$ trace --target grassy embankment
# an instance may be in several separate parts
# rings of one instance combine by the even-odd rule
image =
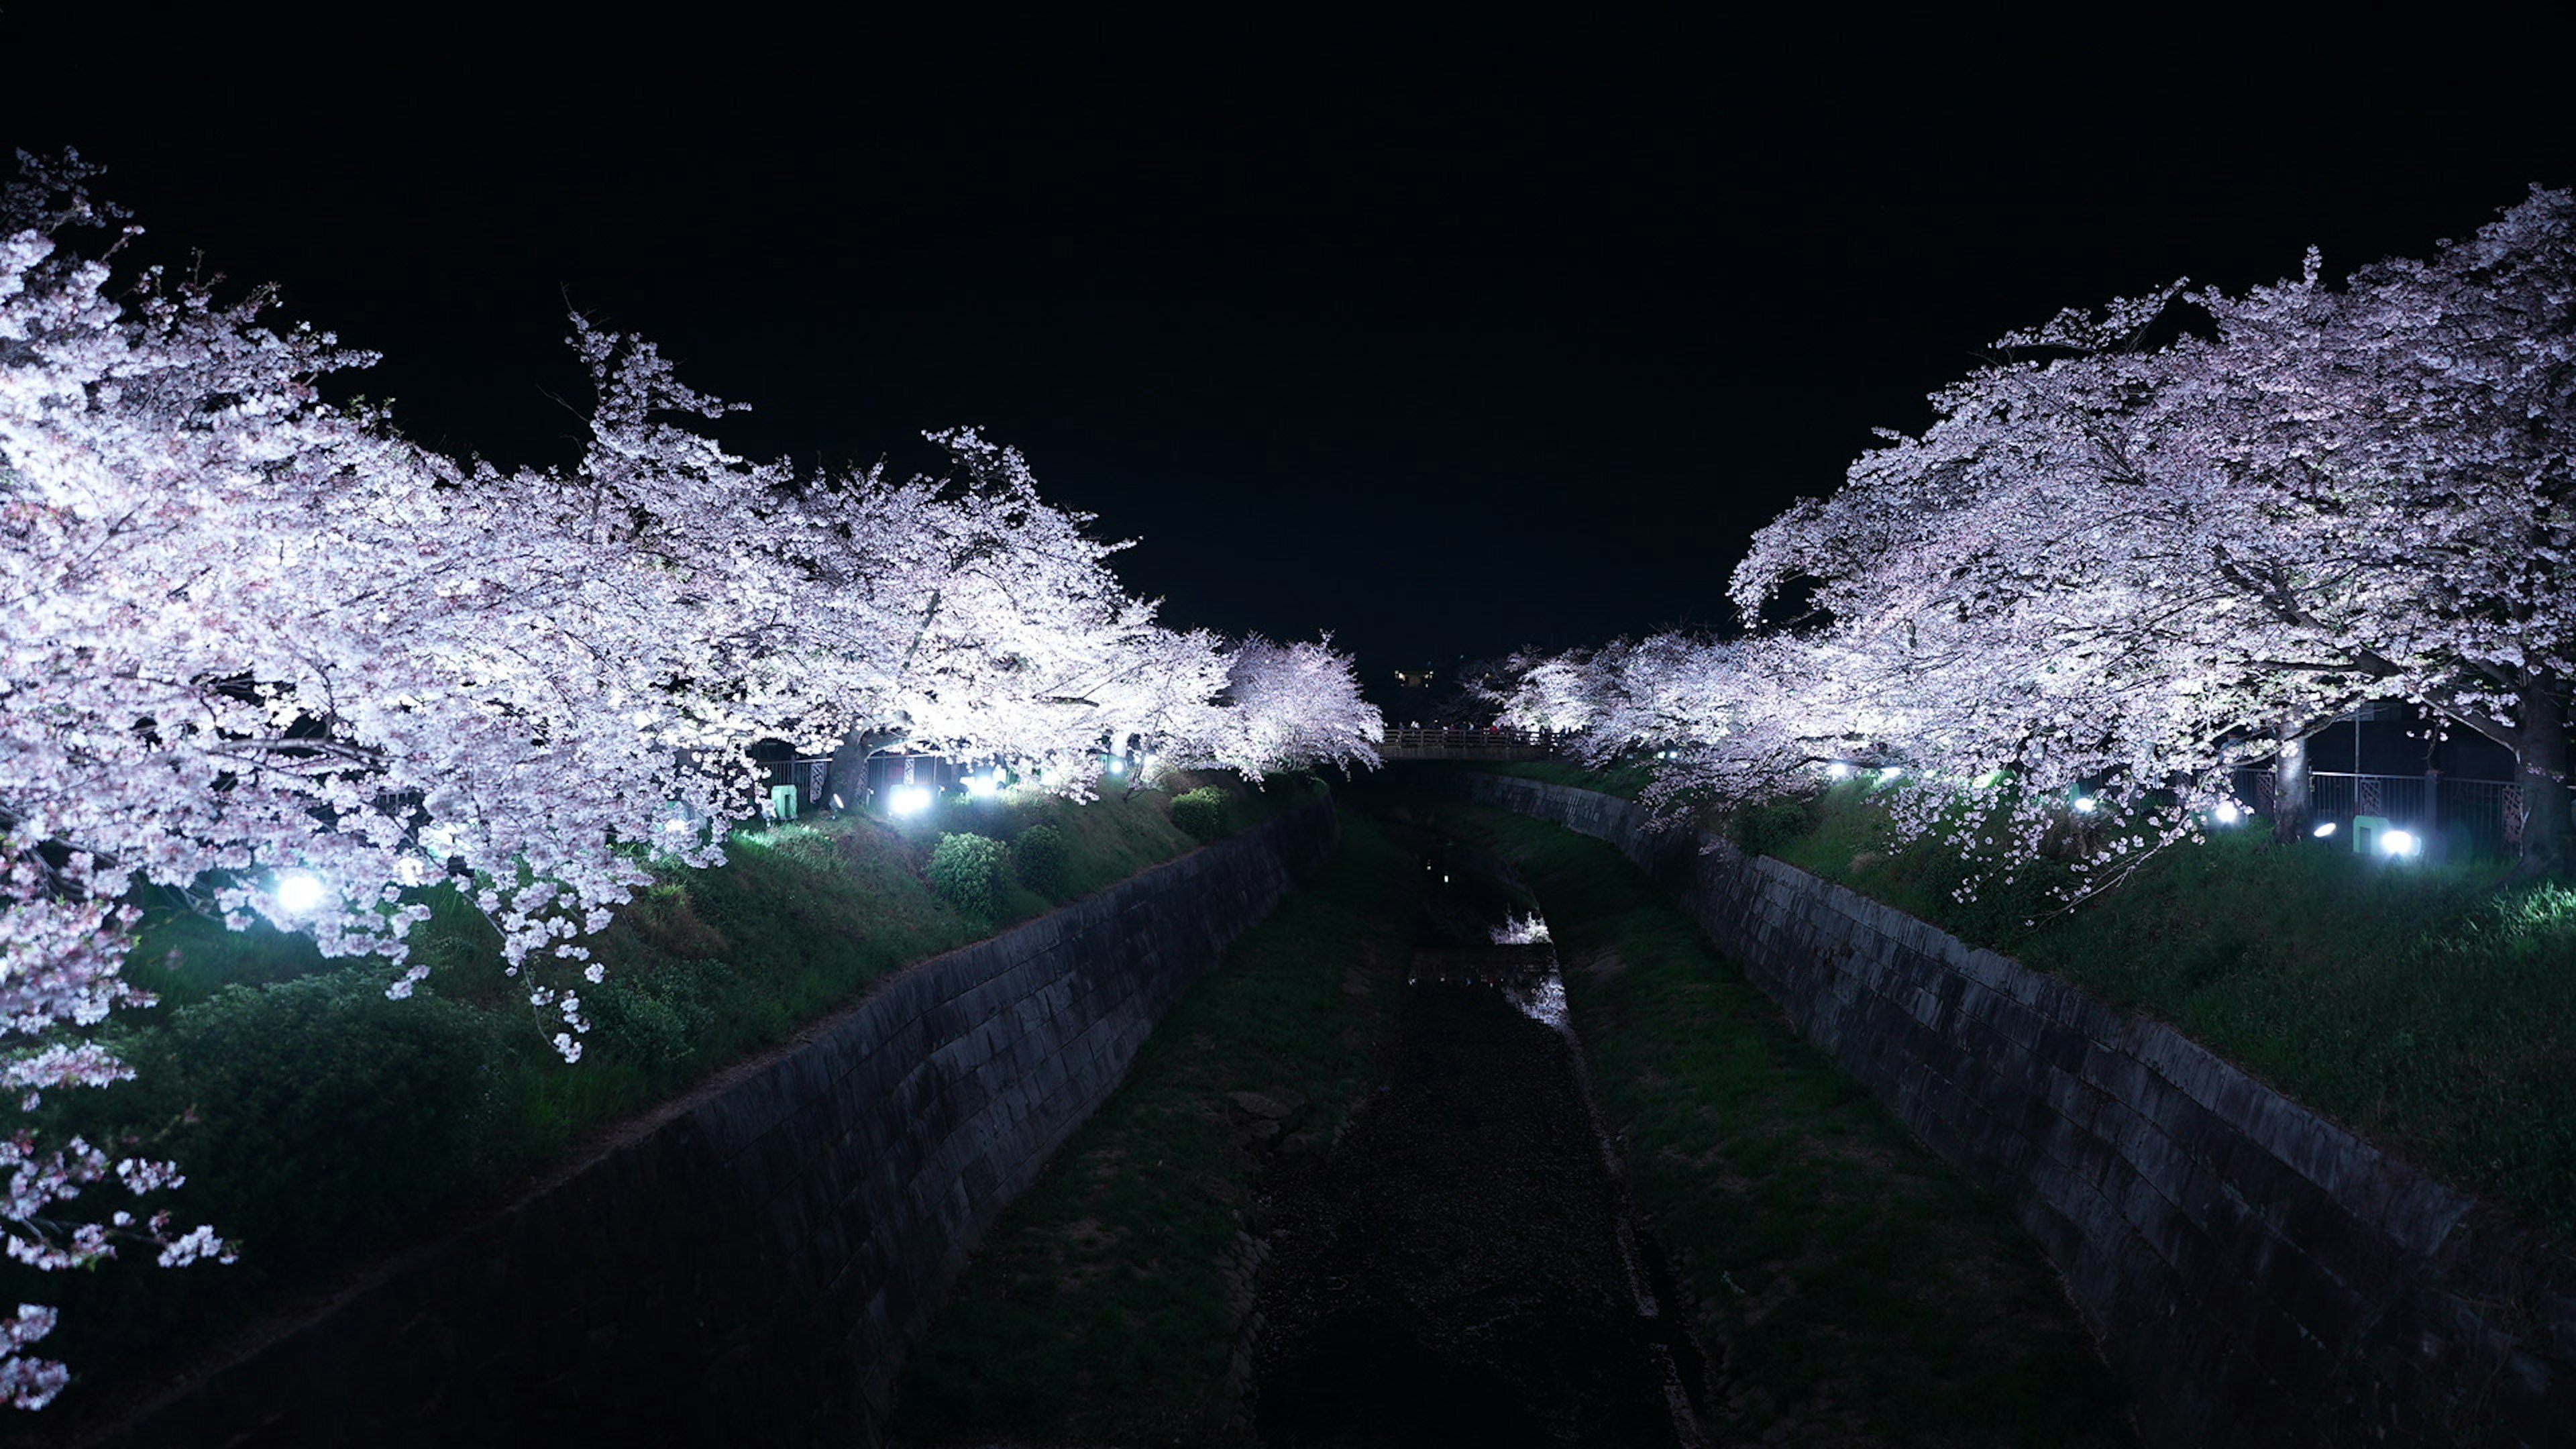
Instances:
[[[78,1275],[39,1275],[11,1265],[0,1291],[63,1308],[62,1326],[44,1348],[75,1365],[75,1385],[53,1417],[79,1410],[84,1388],[163,1368],[230,1322],[281,1306],[376,1253],[471,1210],[613,1121],[662,1100],[853,998],[876,976],[1039,913],[1191,849],[1199,842],[1170,822],[1167,792],[1143,791],[1082,805],[1053,799],[956,800],[898,826],[866,817],[827,818],[732,834],[722,869],[669,869],[594,943],[608,980],[581,993],[594,1026],[579,1065],[566,1066],[545,1043],[552,1029],[503,971],[493,930],[449,890],[427,894],[439,914],[416,931],[412,947],[434,967],[420,997],[400,1003],[383,998],[392,969],[377,961],[323,961],[306,940],[264,929],[236,933],[198,915],[166,914],[147,923],[128,975],[161,996],[159,1008],[120,1016],[108,1032],[138,1079],[100,1091],[55,1094],[46,1109],[97,1140],[135,1134],[139,1150],[178,1159],[189,1175],[175,1205],[186,1222],[209,1221],[241,1245],[241,1262],[162,1272],[139,1254]],[[995,910],[961,913],[924,880],[926,862],[945,831],[1013,839],[1038,824],[1054,827],[1066,846],[1050,900],[1006,872]],[[1300,776],[1234,800],[1222,827],[1243,829],[1309,798],[1315,783]]]
[[[1567,993],[1603,1105],[1618,1131],[1636,1199],[1698,1298],[1702,1333],[1718,1365],[1727,1441],[1939,1443],[2048,1446],[2128,1443],[2124,1391],[2100,1360],[2048,1267],[1999,1202],[1935,1159],[1821,1054],[1794,1036],[1773,1004],[1714,951],[1699,928],[1611,846],[1515,814],[1459,801],[1414,799],[1403,808],[1513,862],[1540,899],[1567,970]]]
[[[2514,878],[2504,863],[2433,865],[2362,858],[2332,841],[2274,845],[2258,824],[2166,850],[2116,888],[2065,912],[2043,893],[2068,878],[2062,869],[2037,872],[2014,889],[1980,886],[1972,903],[1953,898],[1967,871],[1938,840],[1895,844],[1869,789],[1846,783],[1814,802],[1774,816],[1766,851],[2075,983],[2117,1005],[2158,1019],[2376,1143],[2563,1236],[2576,1235],[2576,970],[2576,888]]]
[[[1400,998],[1415,895],[1412,862],[1367,821],[1344,812],[1342,839],[1326,872],[1233,946],[1223,967],[1195,986],[1148,1039],[1122,1086],[988,1236],[897,1389],[893,1430],[901,1443],[980,1443],[1009,1434],[1105,1443],[1203,1442],[1221,1432],[1215,1389],[1226,1373],[1234,1328],[1223,1268],[1266,1155],[1326,1143],[1371,1079],[1374,1047]],[[1281,1090],[1304,1101],[1302,1127],[1277,1149],[1252,1146],[1227,1094]]]
[[[2359,858],[2339,841],[2273,845],[2259,822],[2160,852],[2118,886],[2066,912],[2049,892],[2074,879],[2062,863],[2026,869],[2014,887],[1979,881],[1970,902],[1956,896],[1971,870],[1939,839],[1894,840],[1874,782],[1849,781],[1808,802],[1786,802],[1743,813],[1731,824],[1739,843],[1827,877],[2177,1029],[2291,1096],[2379,1144],[2565,1238],[2576,1238],[2576,1018],[2576,887],[2517,878],[2498,861],[2438,865]],[[1641,765],[1599,776],[1560,762],[1486,767],[1633,797]],[[2092,829],[2116,837],[2120,822],[2106,817]]]

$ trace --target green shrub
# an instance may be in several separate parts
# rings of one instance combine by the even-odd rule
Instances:
[[[160,1030],[135,1032],[125,1048],[138,1079],[100,1104],[141,1125],[180,1123],[168,1150],[189,1171],[185,1213],[234,1234],[270,1273],[329,1258],[352,1242],[375,1242],[457,1187],[480,1178],[495,1153],[500,1030],[527,1030],[526,1019],[424,995],[397,1002],[385,998],[389,972],[345,968],[261,987],[230,985],[202,1002],[179,1007]]]
[[[1736,844],[1748,855],[1776,855],[1785,847],[1805,834],[1812,827],[1809,807],[1805,801],[1782,799],[1741,810],[1734,816],[1732,833]]]
[[[1040,824],[1024,829],[1012,844],[1010,856],[1013,869],[1021,884],[1053,901],[1067,895],[1070,879],[1070,849],[1065,834],[1055,826]]]
[[[657,963],[649,969],[620,971],[581,992],[584,1014],[592,1021],[591,1048],[629,1061],[658,1077],[688,1061],[717,1030],[718,1016],[714,1000],[730,985],[732,973],[723,961],[708,959]]]
[[[997,913],[1002,887],[1001,874],[1007,852],[1001,841],[971,833],[943,834],[929,864],[929,880],[940,897],[963,914],[979,919],[989,919]]]
[[[1192,790],[1175,798],[1170,806],[1170,818],[1174,824],[1189,834],[1203,841],[1214,839],[1225,832],[1231,797],[1229,792],[1213,785]]]

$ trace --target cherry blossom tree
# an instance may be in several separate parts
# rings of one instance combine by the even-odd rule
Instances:
[[[1997,360],[1935,395],[1936,424],[1864,455],[1833,497],[1799,504],[1759,534],[1733,585],[1738,603],[1778,655],[1665,639],[1537,665],[1524,675],[1524,717],[1592,710],[1596,750],[1663,742],[1668,798],[1731,798],[1789,786],[1815,753],[1905,767],[1926,785],[1899,814],[1968,848],[2025,853],[2046,837],[2066,791],[2126,798],[2138,828],[2116,839],[2138,851],[2188,835],[2194,809],[2218,802],[2230,766],[2273,759],[2290,775],[2303,737],[2369,699],[2408,698],[2517,749],[2532,810],[2525,846],[2536,869],[2563,864],[2570,340],[2569,195],[2538,191],[2468,243],[2446,244],[2431,262],[2386,262],[2328,288],[2313,257],[2303,278],[2236,297],[2192,295],[2212,334],[2149,342],[2182,285],[2001,338]],[[1997,771],[2020,785],[2011,828],[1939,803]]]
[[[1164,731],[1208,700],[1224,683],[1224,663],[1213,635],[1161,627],[1152,605],[1128,596],[1107,563],[1123,546],[1090,537],[1091,516],[1056,509],[1042,501],[1024,457],[967,429],[930,435],[951,454],[947,474],[894,485],[872,472],[837,486],[840,509],[808,508],[840,525],[810,532],[825,543],[808,554],[805,565],[820,585],[810,625],[792,632],[795,650],[772,658],[803,673],[810,696],[802,733],[836,738],[846,760],[889,745],[920,742],[954,755],[1011,757],[1075,794],[1089,791],[1103,738]]]
[[[571,341],[595,388],[587,444],[571,467],[466,466],[410,443],[380,408],[328,402],[322,380],[373,360],[308,327],[273,324],[265,291],[238,299],[149,270],[116,297],[108,257],[81,257],[68,241],[104,220],[75,161],[40,167],[0,198],[0,1010],[0,1078],[32,1111],[45,1091],[121,1081],[128,1071],[89,1036],[111,1011],[151,1004],[119,976],[140,888],[308,935],[327,956],[376,956],[401,968],[390,993],[408,995],[426,973],[406,949],[432,889],[461,891],[499,928],[506,961],[566,1061],[581,1056],[582,990],[603,977],[585,942],[652,875],[652,858],[719,866],[722,836],[686,822],[733,817],[756,780],[749,750],[767,737],[822,744],[857,732],[1056,764],[1059,789],[1086,793],[1103,737],[1208,729],[1249,772],[1316,757],[1368,761],[1376,728],[1338,654],[1168,630],[1121,588],[1086,517],[1044,503],[1021,457],[966,431],[937,435],[955,466],[941,479],[820,478],[730,454],[706,427],[735,407],[687,387],[657,348],[573,318]],[[11,1256],[44,1269],[83,1266],[140,1243],[171,1265],[230,1252],[209,1226],[180,1232],[167,1213],[113,1204],[179,1186],[177,1168],[104,1145],[17,1132],[0,1149],[13,1186],[0,1229]],[[52,1329],[52,1311],[31,1305],[0,1321],[0,1396],[32,1409],[60,1390],[64,1369],[29,1350]]]
[[[1385,726],[1379,711],[1362,698],[1351,657],[1331,649],[1331,638],[1280,644],[1254,634],[1235,647],[1226,660],[1226,683],[1217,705],[1163,741],[1164,754],[1177,766],[1232,768],[1255,782],[1272,772],[1318,765],[1378,767]]]

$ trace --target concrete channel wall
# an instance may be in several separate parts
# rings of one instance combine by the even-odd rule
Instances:
[[[1337,825],[1328,799],[1252,833],[1218,842],[1004,934],[904,969],[775,1053],[727,1072],[495,1216],[407,1256],[242,1359],[185,1385],[88,1442],[123,1446],[778,1445],[874,1444],[894,1376],[983,1232],[1112,1090],[1163,1013],[1331,850]]]
[[[1611,842],[1650,873],[1811,1039],[1942,1156],[2003,1197],[2062,1274],[2082,1311],[2138,1394],[2141,1427],[2151,1445],[2567,1445],[2576,1442],[2576,1263],[2495,1208],[2430,1180],[2159,1024],[2117,1012],[2077,989],[1800,870],[1685,830],[1651,831],[1642,807],[1615,797],[1521,778],[1442,769],[1447,788]]]

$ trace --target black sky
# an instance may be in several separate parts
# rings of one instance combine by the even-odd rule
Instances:
[[[1830,490],[1875,426],[1920,427],[1926,394],[2001,331],[2183,274],[2230,287],[2291,272],[2312,242],[2335,271],[2471,230],[2534,183],[2576,183],[2565,24],[2552,10],[2465,12],[2378,35],[2172,29],[2037,53],[2042,23],[1952,19],[1896,34],[1841,18],[1808,35],[1332,20],[902,30],[869,9],[811,22],[712,8],[649,31],[637,10],[555,25],[544,11],[43,10],[0,7],[0,141],[38,151],[79,146],[151,232],[143,250],[285,285],[288,309],[387,355],[364,384],[427,441],[508,461],[570,458],[578,380],[561,345],[563,302],[663,343],[696,385],[755,405],[727,434],[744,450],[840,460],[916,457],[919,430],[970,422],[1028,452],[1050,496],[1141,542],[1121,570],[1176,622],[1295,635],[1333,628],[1377,686],[1395,664],[1726,619],[1722,585],[1749,532],[1795,497]]]

